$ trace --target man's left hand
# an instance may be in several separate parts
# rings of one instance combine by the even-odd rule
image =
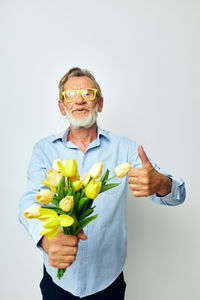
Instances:
[[[145,153],[142,146],[138,146],[138,154],[141,160],[142,164],[142,168],[133,168],[129,171],[128,176],[129,174],[128,182],[134,196],[139,197],[144,197],[149,196],[155,193],[159,194],[160,196],[164,196],[170,193],[171,189],[172,183],[171,179],[164,175],[160,173],[153,167]]]

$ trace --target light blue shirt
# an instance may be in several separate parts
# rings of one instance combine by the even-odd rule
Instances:
[[[83,297],[93,294],[104,289],[112,283],[118,276],[123,269],[127,252],[126,213],[126,200],[128,184],[128,175],[121,179],[117,178],[113,179],[112,182],[120,182],[120,185],[99,195],[94,201],[95,212],[100,216],[83,229],[88,238],[86,241],[80,241],[77,256],[75,261],[66,271],[64,275],[60,280],[56,277],[57,269],[49,265],[48,256],[44,250],[43,254],[45,267],[55,283],[62,288],[76,296]],[[41,238],[40,232],[43,230],[42,221],[35,219],[30,220],[24,218],[23,214],[24,210],[36,203],[35,196],[39,189],[45,188],[42,184],[42,180],[46,178],[46,172],[52,168],[53,161],[58,158],[65,159],[75,158],[77,162],[80,176],[90,169],[95,162],[102,161],[104,166],[103,173],[106,169],[110,169],[110,177],[114,175],[115,166],[125,162],[130,162],[133,167],[141,167],[141,162],[138,155],[136,143],[127,138],[118,136],[108,131],[103,130],[98,127],[98,132],[97,139],[91,142],[85,154],[75,145],[67,139],[69,128],[64,132],[44,138],[35,144],[27,173],[27,190],[20,199],[20,221],[29,233],[37,246]],[[174,206],[183,202],[185,198],[185,189],[183,181],[168,174],[162,170],[152,162],[153,166],[160,172],[168,176],[172,179],[172,188],[171,193],[163,197],[159,197],[155,194],[148,198],[159,204]]]

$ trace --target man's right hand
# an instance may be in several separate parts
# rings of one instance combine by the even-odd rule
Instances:
[[[49,260],[49,264],[54,267],[57,268],[65,268],[70,267],[71,264],[75,261],[77,252],[78,250],[78,245],[79,239],[84,240],[88,239],[87,238],[82,229],[78,234],[77,236],[70,235],[66,235],[61,231],[53,238],[50,240],[48,240],[46,235],[44,235],[42,239],[41,244],[43,248],[48,254]]]

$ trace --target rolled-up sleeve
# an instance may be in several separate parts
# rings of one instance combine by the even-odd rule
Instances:
[[[37,245],[41,238],[40,232],[41,232],[43,228],[42,225],[42,221],[35,219],[28,219],[24,217],[24,211],[28,208],[34,204],[40,204],[36,201],[35,196],[39,189],[43,189],[42,181],[45,177],[46,171],[45,163],[44,162],[42,150],[40,148],[38,144],[35,144],[34,149],[33,147],[32,155],[27,171],[27,187],[26,191],[22,196],[20,200],[19,211],[19,220],[23,225],[35,243]]]

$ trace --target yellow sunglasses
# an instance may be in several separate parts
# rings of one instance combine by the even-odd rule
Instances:
[[[99,93],[97,89],[93,88],[84,88],[86,89],[69,90],[63,91],[61,94],[61,95],[64,99],[67,102],[71,102],[75,101],[78,97],[79,93],[80,93],[83,99],[87,101],[94,101],[96,97],[96,95],[99,95]]]

